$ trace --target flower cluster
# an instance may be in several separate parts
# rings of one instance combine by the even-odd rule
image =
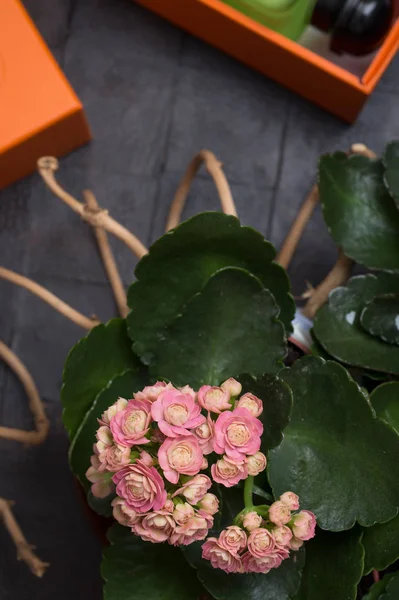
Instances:
[[[202,546],[202,558],[209,560],[214,568],[219,568],[228,573],[244,573],[253,572],[266,574],[272,569],[278,567],[289,556],[290,552],[298,550],[304,543],[315,535],[316,520],[314,514],[306,510],[296,513],[291,512],[299,509],[299,497],[292,492],[286,492],[280,498],[264,511],[264,517],[253,510],[244,513],[240,520],[240,526],[234,525],[228,527],[222,531],[218,538],[210,537]]]
[[[169,383],[159,382],[138,392],[129,400],[120,398],[101,415],[91,465],[86,474],[90,482],[93,495],[102,498],[114,494],[112,505],[114,518],[144,540],[156,543],[167,542],[172,545],[186,545],[206,538],[219,508],[218,498],[209,491],[213,481],[227,487],[235,486],[239,481],[258,474],[266,468],[266,457],[260,450],[263,427],[259,418],[263,410],[262,401],[251,393],[242,394],[241,383],[229,378],[219,387],[204,385],[196,392],[188,386],[177,388]],[[212,564],[229,572],[265,571],[278,565],[289,554],[289,550],[299,547],[303,539],[304,521],[309,513],[304,512],[291,516],[291,510],[295,510],[295,495],[287,493],[271,506],[265,519],[254,512],[246,512],[242,527],[232,526],[223,531],[218,539],[210,538],[204,545],[204,557],[210,559]],[[208,457],[212,464],[208,467]]]

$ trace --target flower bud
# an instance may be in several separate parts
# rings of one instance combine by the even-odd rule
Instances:
[[[280,497],[280,501],[287,505],[290,510],[294,511],[299,509],[299,496],[294,493],[290,491],[283,493]]]
[[[243,518],[243,524],[244,528],[251,532],[253,530],[260,527],[263,518],[254,511],[253,511],[246,513]]]
[[[174,492],[173,496],[183,495],[190,504],[195,505],[202,499],[209,489],[211,487],[212,483],[209,477],[203,474],[198,474],[192,478],[187,481],[184,485],[175,492]]]
[[[316,517],[311,511],[304,510],[299,513],[293,517],[292,521],[293,521],[292,529],[294,536],[300,540],[306,541],[314,537],[315,533],[316,521]]]
[[[291,550],[296,551],[300,549],[303,545],[305,543],[301,540],[293,536],[289,543],[289,546]]]
[[[240,394],[242,390],[242,386],[238,381],[233,378],[230,378],[221,384],[221,388],[225,391],[231,396],[229,397],[236,397]]]
[[[164,511],[172,513],[174,512],[175,506],[173,502],[170,498],[167,498],[167,499],[162,509]]]
[[[280,526],[282,527],[277,527],[272,530],[272,533],[277,545],[280,546],[288,546],[293,536],[292,532],[290,528],[286,526]]]
[[[262,400],[257,397],[251,393],[245,393],[238,401],[236,407],[240,408],[244,408],[250,412],[253,417],[259,417],[263,410],[263,405]]]
[[[194,515],[194,509],[190,504],[186,503],[178,503],[175,507],[173,514],[175,520],[179,525],[183,525],[187,523]]]
[[[201,470],[204,470],[208,468],[208,461],[204,456],[201,466]]]
[[[290,521],[291,517],[291,512],[287,505],[280,501],[276,501],[270,506],[269,511],[269,517],[270,521],[280,527],[284,525]]]
[[[219,500],[214,494],[210,493],[206,493],[202,499],[199,503],[200,509],[209,515],[213,515],[217,513],[219,509]]]
[[[248,474],[251,476],[256,476],[263,471],[266,467],[267,461],[266,457],[263,453],[259,451],[253,455],[247,457],[246,462],[247,462]]]
[[[228,392],[224,390],[220,387],[213,387],[206,385],[200,388],[198,392],[198,402],[202,408],[214,413],[220,414],[222,411],[231,409],[230,400],[230,396]]]
[[[118,412],[119,412],[125,408],[126,408],[127,404],[128,404],[128,400],[125,399],[120,397],[116,402],[105,411],[103,413],[101,418],[101,422],[106,425],[109,425],[112,418]]]

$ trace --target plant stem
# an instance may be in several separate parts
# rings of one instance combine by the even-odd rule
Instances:
[[[252,496],[254,484],[254,477],[249,475],[245,482],[244,487],[244,504],[245,508],[251,508],[253,505],[253,500]]]

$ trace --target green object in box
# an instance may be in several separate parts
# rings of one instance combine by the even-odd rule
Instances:
[[[224,0],[224,2],[260,23],[280,33],[286,37],[294,40],[298,39],[310,21],[316,0]]]

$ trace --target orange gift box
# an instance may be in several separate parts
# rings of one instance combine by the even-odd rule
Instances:
[[[320,106],[349,122],[354,121],[368,97],[373,91],[399,46],[399,19],[395,24],[367,70],[361,79],[324,58],[260,24],[219,0],[134,0],[138,3],[244,63],[268,76]]]
[[[36,170],[36,160],[43,155],[51,155],[60,156],[90,140],[90,133],[82,106],[20,2],[16,0],[0,0],[0,189]]]

